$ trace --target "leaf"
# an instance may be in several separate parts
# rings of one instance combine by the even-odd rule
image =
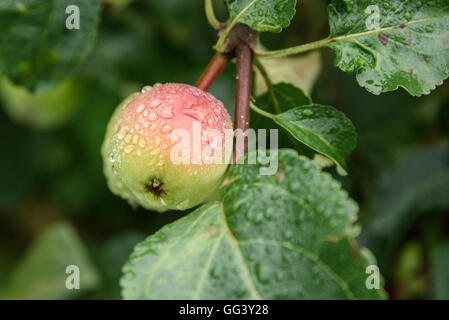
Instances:
[[[378,258],[381,265],[387,263],[393,252],[416,220],[419,215],[431,210],[444,210],[449,208],[449,200],[447,196],[449,192],[449,147],[445,144],[439,144],[415,150],[404,155],[392,166],[381,174],[374,191],[370,218],[364,222],[364,232],[361,237],[361,241],[372,249]]]
[[[273,101],[273,96],[268,92],[258,97],[256,101],[256,105],[267,111],[274,113],[280,113],[288,110],[292,108],[304,105],[308,105],[312,104],[311,98],[306,95],[303,90],[289,83],[282,82],[272,85],[273,93],[275,101]]]
[[[23,259],[14,270],[4,291],[1,292],[3,298],[10,299],[59,299],[70,298],[81,292],[96,287],[99,281],[99,276],[87,255],[86,249],[78,236],[70,225],[60,223],[51,226],[47,229],[35,240]],[[75,265],[79,267],[80,273],[80,290],[68,290],[66,287],[66,280],[69,275],[65,273],[66,269],[70,265]]]
[[[351,121],[333,107],[313,104],[315,105],[309,105],[297,107],[286,112],[275,116],[274,121],[289,132],[297,139],[312,149],[328,157],[346,171],[346,165],[345,158],[351,153],[356,146],[357,142],[357,137],[355,129]]]
[[[57,82],[70,76],[90,50],[96,37],[100,11],[100,0],[76,0],[80,15],[80,29],[66,29],[66,19],[71,15],[66,13],[66,7],[74,4],[72,0],[47,1],[35,0],[29,0],[20,2],[14,1],[3,1],[0,5],[0,28],[2,32],[0,39],[0,70],[17,84],[23,85],[30,89],[35,89],[41,87],[54,86]]]
[[[290,22],[295,14],[296,0],[226,0],[227,5],[231,19],[232,20],[237,18],[237,22],[245,24],[257,31],[264,32],[262,31],[278,32],[290,25]]]
[[[336,51],[335,64],[344,71],[357,74],[358,84],[375,94],[396,90],[399,86],[405,88],[411,95],[416,96],[427,94],[437,86],[442,84],[449,74],[449,0],[436,0],[432,1],[412,0],[408,1],[396,0],[389,1],[371,0],[348,1],[338,0],[333,0],[329,8],[329,16],[331,32],[328,46]]]
[[[280,82],[282,83],[272,84],[272,93],[268,92],[257,97],[255,103],[258,107],[270,113],[277,114],[284,112],[292,108],[299,106],[312,104],[311,98],[306,95],[302,89],[296,87],[289,83]],[[251,110],[251,128],[256,129],[279,129],[279,126],[274,121]],[[280,144],[287,140],[281,137],[279,140]],[[282,131],[278,134],[282,135]]]
[[[288,83],[281,82],[273,85],[272,86],[273,93],[268,92],[257,97],[255,102],[258,107],[273,114],[281,113],[295,107],[303,105],[308,105],[312,103],[311,98],[306,95],[303,90]],[[250,121],[251,128],[256,129],[263,129],[268,131],[270,129],[278,129],[278,140],[279,147],[295,147],[296,140],[288,135],[289,134],[283,130],[279,130],[282,128],[271,119],[261,115],[251,110]]]
[[[395,286],[401,288],[399,295],[395,296],[395,299],[406,300],[419,297],[421,293],[427,291],[428,283],[427,275],[422,271],[425,270],[426,256],[425,250],[420,242],[411,240],[412,241],[407,241],[395,257],[395,269],[391,278],[394,279]]]
[[[260,58],[261,63],[263,64],[269,75],[272,82],[275,83],[290,83],[296,87],[301,88],[309,95],[321,71],[321,55],[319,51],[315,51],[310,53],[299,56],[275,59]],[[256,95],[263,94],[268,90],[264,80],[259,71],[256,68],[255,79],[255,87]]]
[[[352,223],[356,217],[357,206],[340,188],[340,184],[308,159],[301,157],[293,150],[282,149],[279,153],[279,168],[276,175],[259,175],[260,165],[236,164],[231,170],[227,185],[221,191],[223,201],[207,204],[177,221],[166,226],[136,246],[134,252],[125,266],[121,284],[124,299],[339,299],[356,298],[377,299],[383,297],[383,290],[368,290],[365,286],[365,268],[371,261],[354,246]]]
[[[448,271],[449,267],[449,243],[444,245],[440,245],[432,254],[432,272],[434,289],[435,299],[445,300],[449,299],[449,275]]]

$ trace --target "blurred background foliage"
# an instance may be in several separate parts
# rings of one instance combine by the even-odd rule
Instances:
[[[124,97],[146,85],[158,82],[181,82],[193,84],[212,55],[217,33],[207,25],[201,0],[109,0],[102,3],[98,35],[88,56],[69,79],[69,90],[62,92],[68,84],[61,79],[53,90],[57,98],[51,103],[35,103],[36,99],[23,98],[30,110],[22,110],[17,97],[28,93],[2,79],[0,91],[0,178],[0,298],[71,298],[120,299],[119,280],[122,266],[135,244],[161,227],[187,213],[158,214],[132,208],[108,190],[102,171],[100,149],[106,125],[114,109]],[[431,96],[412,98],[402,90],[375,97],[358,86],[353,76],[344,74],[333,67],[331,50],[323,50],[319,58],[298,65],[288,76],[307,86],[315,102],[332,105],[344,112],[355,124],[359,136],[358,147],[349,159],[349,175],[344,177],[335,174],[334,168],[326,169],[338,178],[360,206],[359,223],[363,226],[359,242],[372,250],[386,279],[387,289],[391,299],[449,299],[449,83],[436,89]],[[263,34],[261,39],[264,46],[274,49],[319,39],[328,36],[326,6],[328,1],[302,0],[292,25],[281,34]],[[234,68],[231,64],[210,90],[232,113],[234,97]],[[65,289],[65,266],[76,263],[81,269],[81,290],[69,291]],[[227,14],[222,1],[216,1],[217,14],[223,21]],[[310,82],[317,70],[321,70],[314,84]],[[275,67],[268,71],[275,73],[286,68]]]

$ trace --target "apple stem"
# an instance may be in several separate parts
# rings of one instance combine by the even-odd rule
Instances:
[[[252,76],[252,66],[253,54],[251,49],[247,43],[243,41],[240,41],[237,46],[235,51],[236,61],[236,97],[235,108],[234,129],[236,130],[240,129],[244,134],[249,127],[250,107]],[[237,146],[235,143],[234,158],[234,162],[235,162],[246,153],[248,146],[247,136],[245,136],[244,146]]]
[[[231,56],[223,53],[216,52],[212,58],[208,65],[196,83],[195,86],[204,91],[207,91],[213,83],[223,70],[231,58]]]

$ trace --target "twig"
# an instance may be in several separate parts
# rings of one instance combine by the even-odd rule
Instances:
[[[216,17],[214,12],[212,0],[205,0],[205,11],[207,19],[209,23],[214,29],[219,30],[225,27],[225,24],[221,23]]]
[[[241,41],[237,46],[235,51],[236,57],[236,94],[235,113],[234,128],[235,130],[239,129],[245,132],[249,128],[250,106],[252,75],[252,61],[253,55],[251,50],[247,43]],[[247,137],[245,137],[244,147],[235,145],[234,156],[234,162],[244,155],[247,150],[248,144]]]
[[[274,106],[275,111],[278,113],[282,113],[282,111],[280,107],[279,102],[274,91],[273,85],[271,80],[266,69],[265,68],[258,58],[254,58],[255,66],[256,66],[264,80]]]
[[[258,107],[252,102],[250,104],[251,109],[255,111],[257,113],[265,117],[272,119],[274,119],[275,115],[272,114],[263,110]]]
[[[207,91],[209,88],[220,74],[225,67],[229,61],[231,57],[228,55],[217,52],[215,54],[202,74],[196,83],[195,86],[204,91]]]

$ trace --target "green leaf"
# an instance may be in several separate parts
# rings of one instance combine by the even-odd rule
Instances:
[[[67,29],[66,20],[70,15],[65,12],[67,7],[75,3],[71,0],[47,1],[36,0],[18,1],[7,0],[0,3],[0,29],[2,33],[0,40],[0,70],[16,83],[32,89],[54,85],[58,82],[68,77],[84,59],[91,48],[96,37],[100,11],[100,0],[77,0],[75,5],[79,7],[80,22],[80,29]]]
[[[375,253],[381,265],[387,264],[392,254],[420,215],[430,211],[447,210],[449,206],[449,160],[449,147],[445,144],[438,144],[426,148],[418,149],[403,155],[395,164],[382,173],[375,187],[372,203],[371,215],[364,223],[364,232],[360,240],[369,246]]]
[[[340,184],[308,159],[301,157],[293,150],[280,149],[277,175],[259,175],[260,165],[240,164],[232,168],[226,184],[221,191],[222,201],[205,205],[179,220],[166,226],[136,246],[134,251],[124,268],[124,275],[121,281],[123,298],[128,299],[352,299],[356,298],[376,299],[384,297],[383,290],[368,290],[365,285],[367,275],[365,271],[367,265],[374,262],[356,248],[351,224],[356,218],[357,205],[340,188]]]
[[[59,299],[72,298],[76,295],[87,290],[92,289],[98,285],[99,277],[97,271],[93,266],[87,254],[86,249],[78,236],[70,225],[60,223],[51,226],[42,233],[33,243],[20,263],[14,270],[4,291],[0,292],[2,297],[8,299]],[[69,274],[66,274],[66,268],[70,265],[75,265],[79,267],[80,273],[80,290],[68,290],[66,287],[66,280]]]
[[[268,92],[258,97],[256,101],[257,106],[269,112],[274,113],[281,113],[295,107],[312,104],[311,98],[306,95],[303,90],[289,83],[282,82],[272,85],[272,93]]]
[[[296,0],[226,0],[231,20],[237,18],[237,22],[245,24],[257,31],[264,32],[262,31],[278,32],[290,25],[290,22],[295,14]]]
[[[434,289],[435,299],[448,300],[449,298],[449,271],[448,273],[449,265],[449,244],[438,246],[432,254],[432,272]]]
[[[312,149],[328,157],[346,171],[346,165],[345,158],[352,152],[357,143],[357,138],[356,131],[351,121],[333,107],[320,105],[308,105],[294,108],[284,113],[275,116],[274,121],[289,132],[297,139]]]
[[[416,96],[427,94],[437,86],[442,84],[449,74],[449,0],[436,0],[432,1],[412,0],[407,1],[399,0],[384,1],[376,0],[345,1],[341,0],[333,0],[329,8],[329,16],[331,31],[329,46],[336,51],[335,64],[344,71],[357,74],[358,84],[375,94],[396,90],[399,86],[405,88],[411,95]]]
[[[272,85],[272,93],[267,92],[257,97],[255,103],[259,108],[273,114],[281,113],[298,106],[311,104],[312,102],[311,98],[306,95],[303,90],[288,83],[283,82]],[[282,128],[271,119],[261,115],[258,113],[251,110],[250,121],[251,128],[256,129],[263,129],[267,130],[272,129],[278,129],[278,139],[279,147],[296,147],[295,143],[299,144],[294,138],[290,137],[288,133],[284,130],[279,130]]]

